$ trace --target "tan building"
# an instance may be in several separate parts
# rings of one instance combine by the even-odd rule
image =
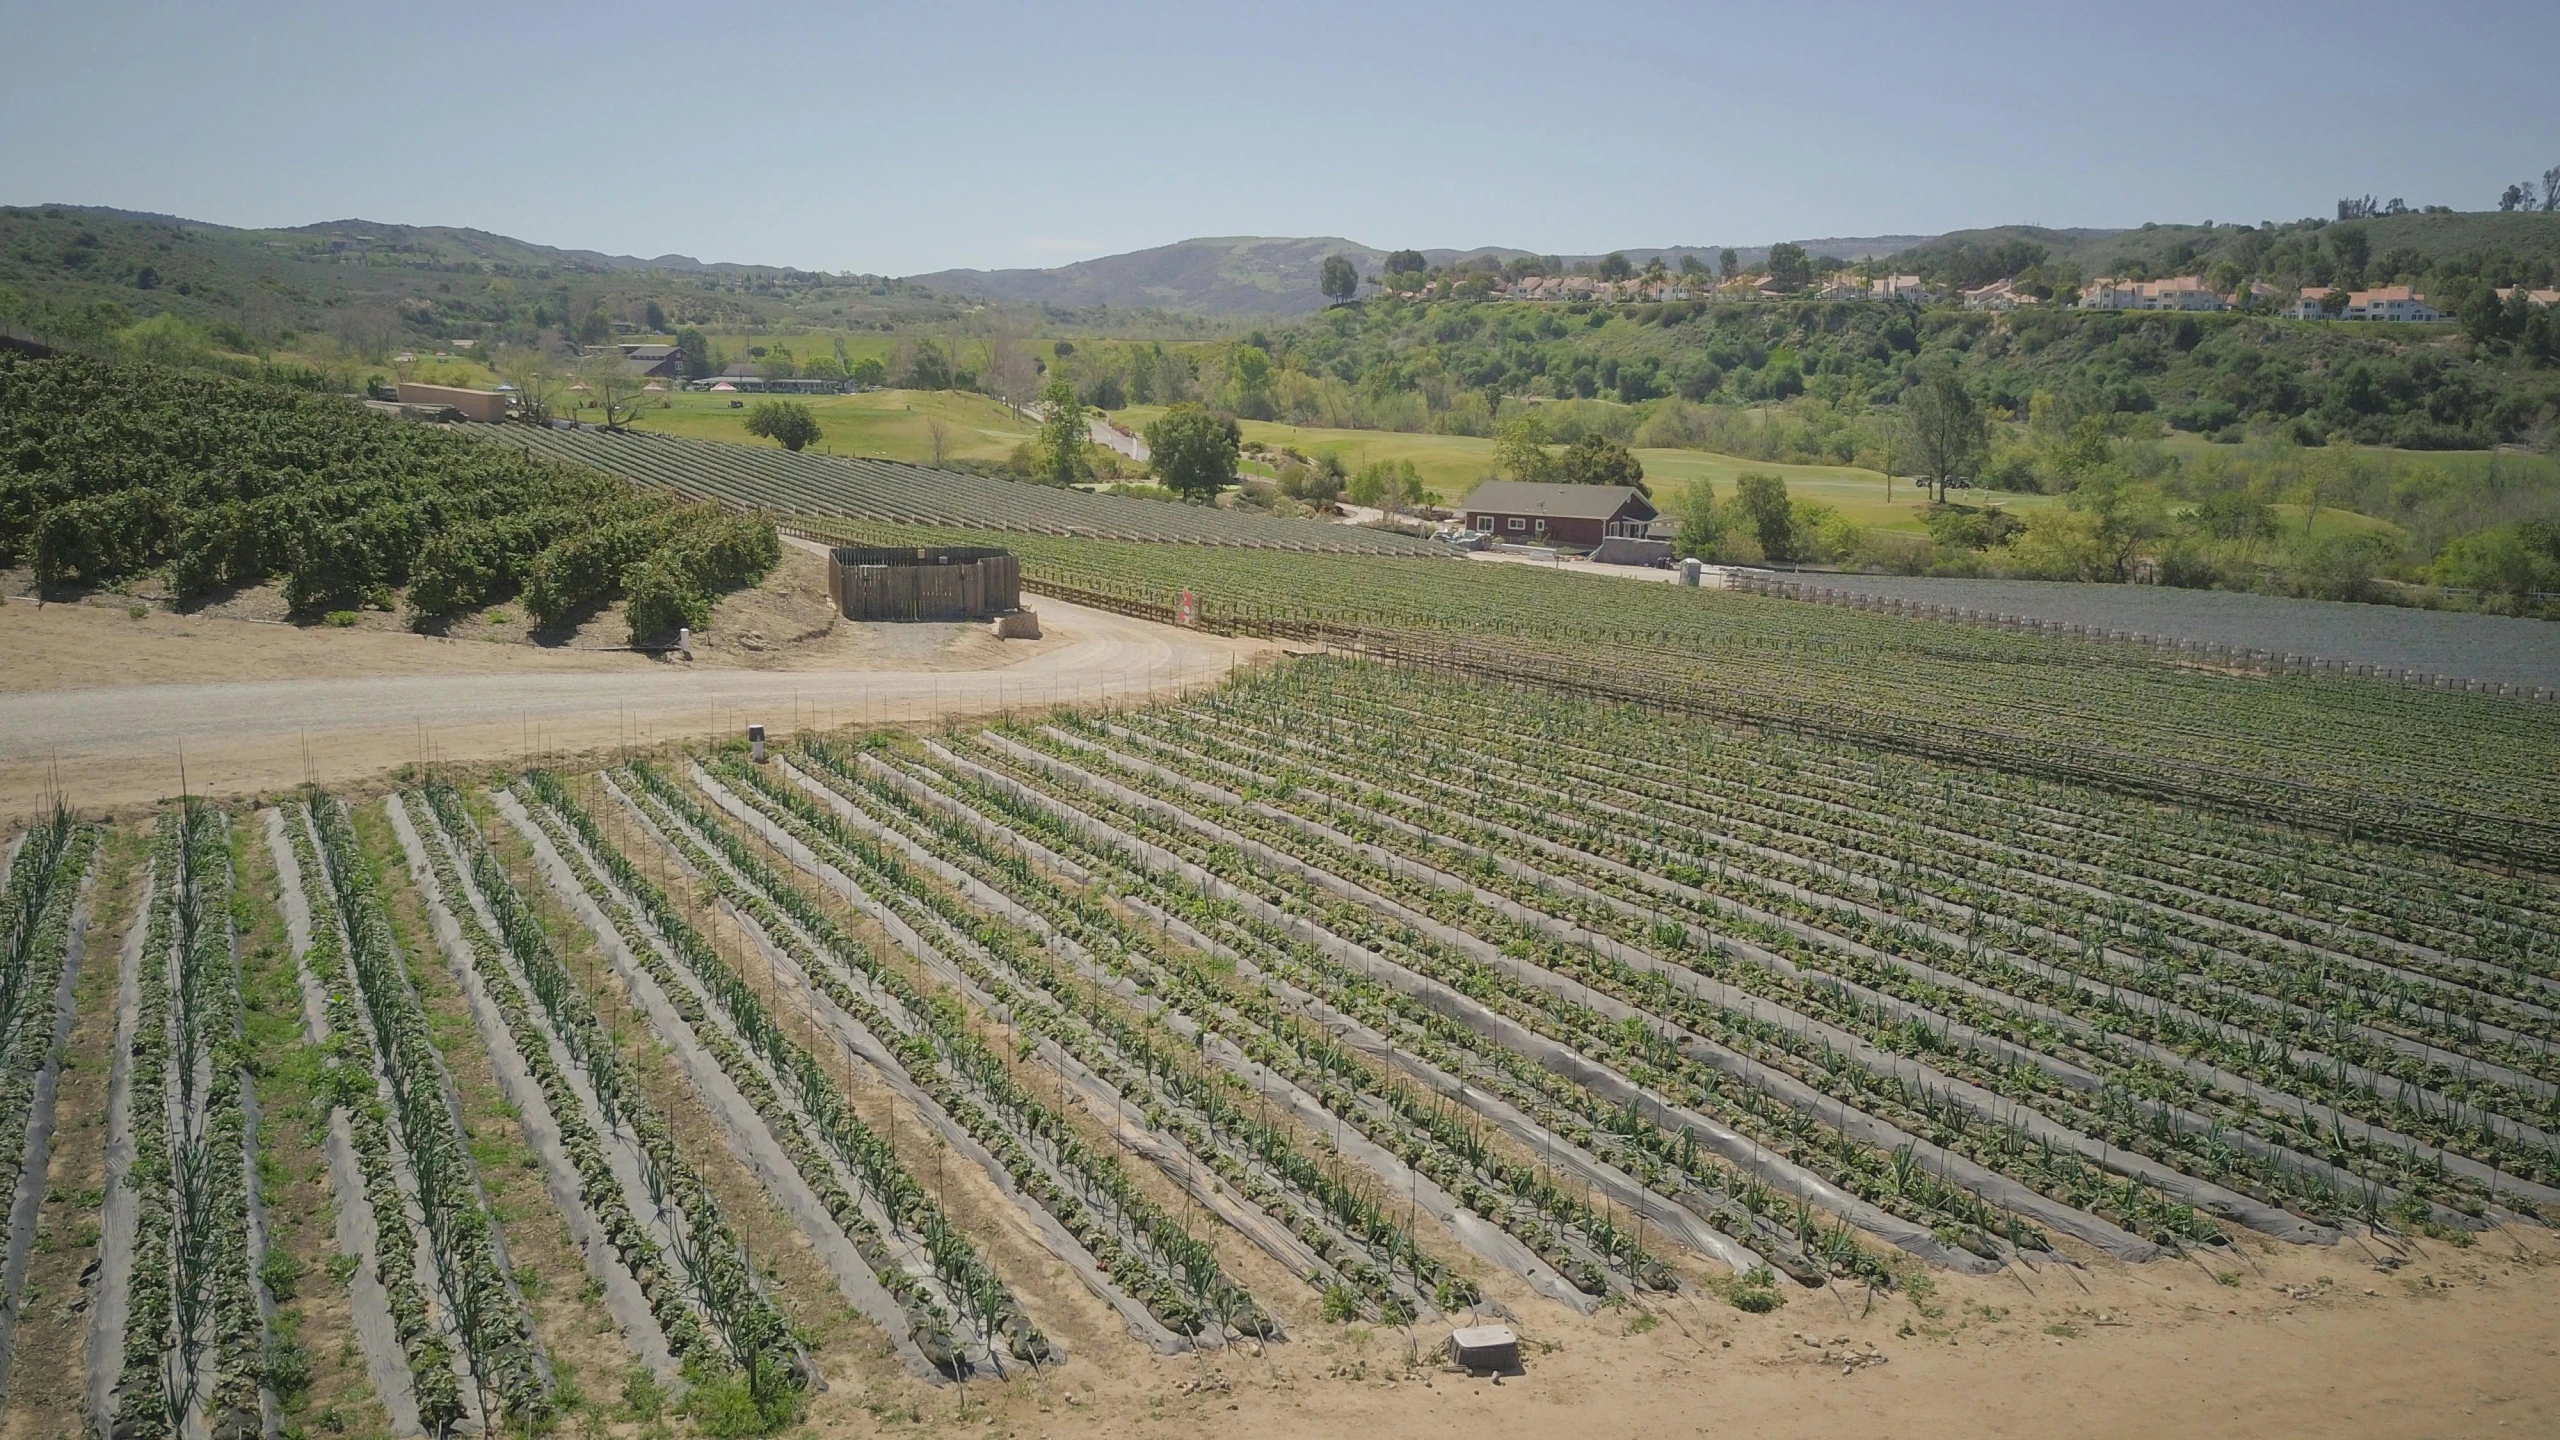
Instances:
[[[1978,288],[1961,292],[1961,304],[1968,310],[2004,312],[2019,307],[2041,303],[2036,296],[2019,290],[2014,279],[2003,279]]]
[[[2141,281],[2105,276],[2087,282],[2082,288],[2078,308],[2096,310],[2119,310],[2212,312],[2227,309],[2225,299],[2197,276],[2181,276],[2158,281]]]
[[[449,408],[471,422],[502,423],[508,418],[508,395],[502,392],[433,385],[402,381],[396,387],[397,400],[400,404]]]
[[[2350,320],[2370,320],[2405,323],[2422,323],[2440,320],[2443,316],[2409,286],[2389,286],[2369,290],[2348,292],[2342,318]],[[2294,303],[2285,312],[2290,319],[2318,319],[2327,317],[2322,302],[2334,293],[2334,287],[2303,287]]]

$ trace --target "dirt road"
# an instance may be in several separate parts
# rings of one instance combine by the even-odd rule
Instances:
[[[991,642],[977,628],[879,627],[871,642],[827,655],[822,668],[730,669],[647,657],[443,642],[405,635],[358,636],[216,621],[129,621],[118,611],[8,604],[0,616],[0,818],[33,812],[57,787],[90,810],[158,800],[186,785],[198,793],[231,794],[358,779],[419,758],[474,761],[719,733],[761,721],[779,735],[801,726],[920,720],[1031,705],[1120,699],[1215,682],[1264,645],[1200,635],[1035,596],[1046,635],[1040,642]]]

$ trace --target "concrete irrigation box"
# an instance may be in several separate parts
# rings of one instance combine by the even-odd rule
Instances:
[[[828,572],[829,595],[839,612],[847,619],[906,621],[984,619],[1020,608],[1019,561],[1007,550],[982,547],[838,547],[831,551]]]
[[[1521,1370],[1518,1340],[1514,1331],[1504,1325],[1479,1325],[1456,1328],[1450,1335],[1450,1360],[1456,1365],[1472,1373],[1517,1374]]]

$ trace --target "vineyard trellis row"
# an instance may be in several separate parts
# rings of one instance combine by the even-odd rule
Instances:
[[[946,471],[875,459],[846,458],[628,431],[510,427],[468,427],[466,433],[489,444],[604,471],[645,486],[784,517],[848,517],[865,522],[931,526],[967,526],[1024,534],[1269,550],[1298,554],[1350,554],[1409,557],[1449,555],[1439,543],[1394,532],[1110,495]]]

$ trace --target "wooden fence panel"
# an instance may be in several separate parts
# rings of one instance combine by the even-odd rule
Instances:
[[[832,551],[828,577],[829,598],[848,619],[904,621],[978,619],[1020,608],[1019,563],[1009,552],[979,548],[915,549],[840,547]]]

